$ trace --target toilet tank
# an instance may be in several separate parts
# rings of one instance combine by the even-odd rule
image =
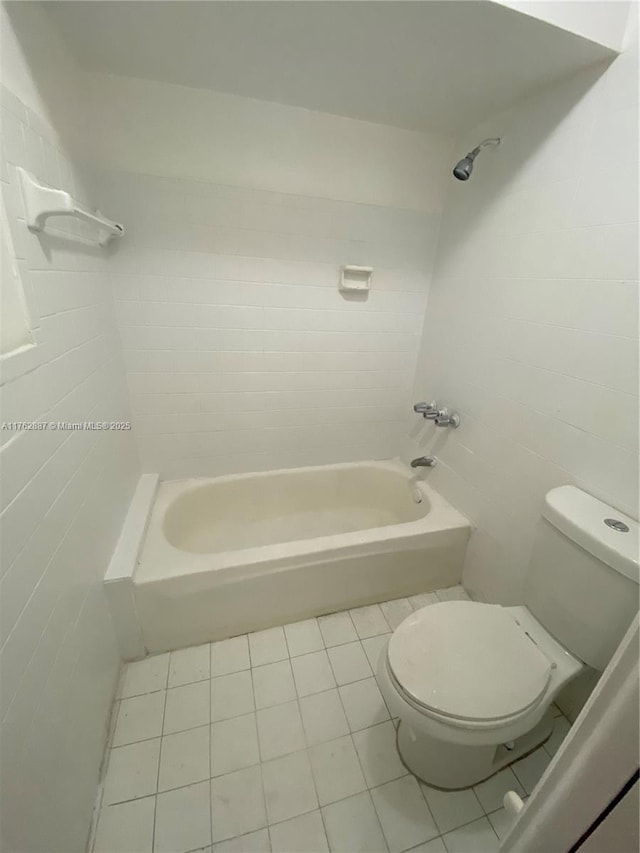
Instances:
[[[637,522],[574,486],[562,486],[552,490],[547,494],[537,531],[525,583],[524,603],[546,629],[573,654],[598,671],[605,668],[638,609],[639,564],[638,560],[639,526]]]

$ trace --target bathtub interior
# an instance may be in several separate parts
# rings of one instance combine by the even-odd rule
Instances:
[[[163,532],[168,542],[179,550],[197,554],[222,552],[273,545],[382,527],[420,520],[429,513],[430,503],[407,476],[393,469],[380,466],[351,466],[344,468],[329,466],[323,469],[300,469],[237,477],[199,484],[177,496],[167,508],[163,521]]]
[[[120,634],[123,657],[134,660],[146,652],[165,651],[231,637],[239,632],[260,630],[353,607],[450,586],[459,583],[470,530],[470,522],[401,462],[366,462],[221,477],[214,480],[153,481],[129,510],[134,534],[125,536],[124,551],[105,584],[115,621],[123,627]]]

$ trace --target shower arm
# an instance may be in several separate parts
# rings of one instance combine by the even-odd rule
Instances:
[[[465,156],[469,158],[474,159],[481,150],[483,148],[487,146],[492,145],[498,146],[501,142],[501,138],[500,137],[496,138],[489,138],[484,140],[470,152]]]

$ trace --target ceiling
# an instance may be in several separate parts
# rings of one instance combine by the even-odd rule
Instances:
[[[143,78],[251,97],[404,128],[451,133],[471,125],[539,87],[613,55],[607,48],[488,0],[412,2],[168,2],[83,2],[47,2],[43,4],[83,70]]]

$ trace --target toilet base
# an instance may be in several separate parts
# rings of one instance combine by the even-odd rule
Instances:
[[[398,728],[397,745],[400,756],[406,767],[415,775],[431,786],[446,789],[461,789],[470,787],[490,777],[502,769],[535,749],[547,740],[553,728],[553,715],[549,709],[533,729],[516,739],[512,749],[507,749],[503,744],[493,745],[471,746],[467,744],[456,744],[434,738],[426,734],[415,733],[409,724],[401,720]]]

